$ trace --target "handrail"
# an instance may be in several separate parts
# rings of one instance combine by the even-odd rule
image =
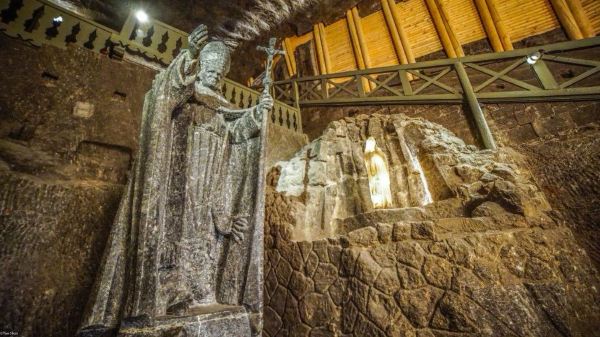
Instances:
[[[571,56],[565,57],[560,54],[570,51],[600,47],[600,36],[587,39],[557,43],[496,53],[491,53],[408,64],[288,79],[274,82],[274,93],[276,98],[297,106],[324,105],[353,105],[417,103],[446,103],[459,102],[465,99],[463,89],[456,70],[459,65],[466,69],[467,78],[475,89],[475,94],[478,99],[491,102],[504,101],[558,100],[579,99],[596,99],[600,97],[600,86],[585,82],[592,76],[600,72],[600,53],[596,52],[586,58]],[[568,64],[592,68],[575,78],[558,83],[556,72]],[[534,53],[539,53],[540,59],[530,65],[527,58]],[[507,61],[511,63],[498,70],[498,65]],[[551,62],[563,65],[558,67],[548,67]],[[372,89],[363,84],[370,81]],[[502,90],[503,85],[509,87]]]
[[[457,62],[466,63],[475,62],[494,61],[522,56],[527,56],[532,53],[540,51],[547,53],[592,47],[600,45],[600,36],[580,40],[568,41],[539,46],[494,53],[487,53],[462,57],[435,60],[419,62],[415,63],[357,70],[334,73],[275,81],[274,84],[290,83],[296,81],[308,81],[317,79],[328,78],[333,79],[337,78],[350,77],[357,75],[362,75],[375,73],[427,68],[437,67],[447,65],[452,65]]]
[[[98,53],[107,54],[116,46],[124,47],[128,52],[140,54],[145,58],[156,62],[164,66],[170,63],[180,50],[187,47],[187,38],[188,34],[157,20],[150,19],[144,23],[139,23],[135,18],[132,11],[120,32],[111,29],[78,14],[64,9],[46,0],[26,0],[20,1],[0,0],[0,30],[9,36],[24,40],[31,44],[38,46],[46,44],[63,49],[70,45],[76,45]],[[276,124],[294,132],[302,132],[302,120],[299,109],[275,99],[273,112],[270,117],[271,123]],[[247,107],[251,104],[255,104],[260,96],[258,92],[233,81],[226,79],[223,90],[228,100],[241,108]]]

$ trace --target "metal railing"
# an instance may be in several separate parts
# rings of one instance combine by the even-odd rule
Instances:
[[[482,102],[521,101],[579,100],[600,98],[600,36],[582,40],[565,42],[505,52],[485,54],[402,65],[283,80],[274,82],[274,98],[297,106],[334,105],[412,104],[421,103],[455,103],[465,100],[464,76],[471,85],[477,99]],[[540,56],[536,61],[530,56]]]
[[[179,54],[180,50],[187,47],[187,33],[176,29],[161,22],[150,18],[146,22],[142,23],[135,19],[134,12],[130,14],[120,32],[111,29],[77,14],[66,10],[46,0],[0,0],[0,30],[7,35],[27,41],[33,45],[40,46],[45,44],[64,49],[71,45],[82,47],[98,53],[109,54],[114,47],[122,47],[128,52],[142,56],[147,60],[153,61],[164,66],[168,64]],[[302,132],[302,127],[300,110],[276,99],[270,121],[294,132]],[[239,108],[244,108],[256,103],[260,96],[258,92],[228,79],[224,83],[223,91],[227,99]]]

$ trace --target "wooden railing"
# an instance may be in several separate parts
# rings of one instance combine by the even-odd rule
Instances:
[[[274,98],[297,106],[334,105],[412,104],[419,103],[456,103],[465,100],[465,86],[471,87],[477,100],[484,102],[517,101],[542,101],[600,99],[600,36],[582,40],[572,41],[510,51],[447,59],[410,64],[291,79],[274,82]],[[531,58],[540,57],[536,61]]]
[[[273,110],[270,116],[270,121],[274,124],[279,125],[291,130],[302,133],[302,122],[300,112],[300,110],[278,100],[275,100]],[[226,79],[223,91],[226,98],[235,105],[241,108],[246,108],[256,104],[261,94],[257,91],[251,89],[233,81]]]
[[[123,48],[128,52],[143,56],[147,60],[153,61],[163,66],[168,65],[181,50],[187,47],[187,33],[176,29],[161,22],[150,18],[144,23],[139,22],[132,11],[120,32],[115,31],[98,23],[66,10],[46,0],[0,0],[0,31],[12,37],[19,38],[37,46],[44,44],[51,45],[63,49],[70,45],[78,46],[99,53],[108,54],[117,47]],[[271,118],[271,122],[295,132],[302,132],[301,117],[299,109],[276,100]],[[257,103],[260,93],[233,81],[226,79],[223,90],[227,99],[240,108],[247,107]]]

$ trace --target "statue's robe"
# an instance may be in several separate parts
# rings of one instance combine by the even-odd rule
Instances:
[[[93,330],[118,330],[120,323],[146,324],[166,314],[168,307],[191,296],[204,303],[243,305],[256,315],[260,315],[262,292],[259,281],[262,258],[256,248],[262,246],[262,242],[256,242],[262,233],[263,201],[256,196],[263,174],[259,160],[263,151],[259,135],[260,127],[250,109],[231,109],[222,96],[194,94],[194,85],[198,64],[185,50],[162,72],[155,78],[152,89],[146,94],[141,128],[139,152],[109,237],[95,286],[92,292],[80,331]],[[218,213],[220,220],[237,215],[247,215],[249,228],[242,243],[234,242],[227,233],[232,222],[223,220],[220,228],[216,228],[212,215]],[[216,298],[210,296],[212,290]]]

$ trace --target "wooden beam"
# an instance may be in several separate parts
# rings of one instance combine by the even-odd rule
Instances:
[[[356,7],[352,8],[352,14],[354,21],[360,49],[363,56],[364,63],[366,68],[371,68],[371,62],[364,36],[364,33],[362,27],[361,18]]]
[[[319,23],[318,26],[321,42],[325,64],[325,68],[327,72],[328,73],[332,73],[332,67],[331,60],[329,52],[328,44],[327,44],[325,28],[323,24],[324,23]]]
[[[317,23],[313,27],[314,41],[316,49],[318,65],[319,65],[320,74],[326,74],[327,72],[325,64],[325,61],[323,52],[322,41],[320,37],[320,31]]]
[[[390,5],[388,0],[381,0],[381,3],[385,19],[396,53],[397,59],[400,64],[408,64],[408,60],[401,41],[392,13]]]
[[[288,38],[285,38],[282,42],[282,46],[285,52],[285,60],[289,76],[291,77],[295,75],[295,73],[292,60],[293,54],[292,56],[293,51],[290,51],[289,45]]]
[[[464,57],[465,55],[461,45],[451,25],[450,24],[449,15],[443,2],[439,0],[435,0],[445,27],[454,49],[458,57]]]
[[[295,51],[296,47],[293,46],[292,42],[289,38],[287,39],[286,40],[287,49],[289,52],[289,57],[292,65],[292,69],[294,73],[294,75],[297,74],[297,61],[295,55]]]
[[[347,10],[346,17],[350,35],[355,58],[357,67],[360,71],[366,69],[364,58],[360,45],[356,23],[352,10]],[[370,82],[364,78],[361,78],[361,81],[363,93],[370,91]]]
[[[551,3],[558,18],[570,39],[575,40],[583,39],[583,35],[575,19],[571,13],[570,9],[564,1],[565,0],[550,0]]]
[[[568,0],[567,4],[570,9],[572,14],[582,33],[584,38],[594,37],[595,36],[593,27],[592,26],[587,15],[586,14],[580,1],[581,0]]]
[[[402,19],[397,5],[396,5],[394,0],[388,0],[396,26],[396,28],[399,34],[404,51],[409,63],[415,63],[415,57],[408,39],[408,37],[402,25]]]
[[[481,19],[482,24],[485,30],[493,50],[496,52],[500,52],[504,51],[504,49],[493,21],[485,0],[474,0],[476,6]]]
[[[358,36],[355,23],[353,17],[351,10],[346,11],[346,17],[348,28],[350,34],[351,42],[353,50],[356,63],[357,69],[362,70],[366,68],[365,65],[364,60],[359,44]]]
[[[446,53],[449,58],[456,58],[457,56],[449,36],[438,8],[436,4],[435,0],[426,0],[427,6],[434,25],[438,33],[438,35]]]
[[[503,49],[506,51],[514,50],[510,36],[498,11],[497,12],[496,0],[486,0],[486,3],[493,21],[495,24],[496,29],[503,46]]]

